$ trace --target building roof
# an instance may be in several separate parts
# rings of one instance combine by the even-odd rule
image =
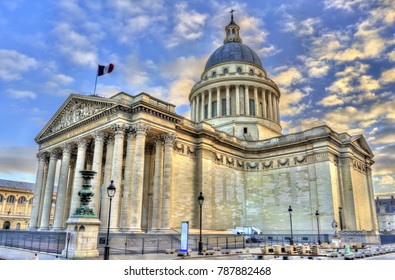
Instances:
[[[215,65],[226,62],[245,62],[254,64],[259,67],[263,69],[261,61],[257,54],[250,48],[246,45],[236,42],[230,42],[225,44],[220,47],[211,55],[206,64],[205,69],[206,70]]]
[[[2,187],[12,189],[30,190],[33,191],[34,189],[35,184],[33,183],[23,182],[17,181],[13,181],[0,179],[0,188]]]

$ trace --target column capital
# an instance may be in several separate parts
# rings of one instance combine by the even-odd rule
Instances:
[[[61,154],[58,148],[54,148],[50,150],[49,149],[50,159],[55,159],[55,160],[59,159]]]
[[[73,149],[73,145],[70,143],[66,143],[62,145],[61,148],[63,153],[66,153],[71,154],[71,153]]]
[[[40,153],[39,151],[36,155],[36,156],[39,162],[40,161],[45,161],[46,157],[47,159],[47,155],[46,153],[41,151]]]
[[[92,136],[95,140],[95,142],[104,142],[105,138],[105,135],[103,131],[94,131],[92,134]]]
[[[76,140],[76,141],[78,148],[86,148],[88,144],[88,143],[87,139],[83,138],[80,138]]]
[[[131,139],[136,136],[136,131],[135,131],[133,126],[128,126],[125,131],[128,139]]]
[[[137,124],[132,126],[134,131],[135,131],[137,137],[139,135],[146,136],[148,132],[150,129],[150,127],[146,125],[142,124]]]
[[[173,146],[175,141],[177,137],[174,133],[165,133],[167,134],[163,134],[162,137],[164,141],[164,144],[168,146]]]
[[[121,123],[116,123],[111,125],[111,129],[113,130],[114,136],[124,135],[125,134],[125,130],[126,130],[125,124]]]

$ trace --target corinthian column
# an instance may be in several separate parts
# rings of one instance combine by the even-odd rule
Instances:
[[[67,186],[68,182],[69,170],[72,146],[69,144],[65,144],[63,147],[61,167],[60,172],[58,184],[58,188],[56,200],[56,204],[54,221],[54,225],[52,231],[63,230],[64,226],[64,219],[63,221],[64,214]]]
[[[119,231],[119,218],[120,202],[121,202],[120,198],[122,193],[121,189],[122,177],[123,153],[124,144],[125,128],[124,124],[113,124],[111,128],[112,128],[114,135],[114,148],[112,164],[111,180],[113,180],[119,191],[116,192],[112,202],[110,229],[112,231]]]
[[[226,116],[229,116],[231,114],[230,109],[230,89],[229,85],[226,85]],[[219,107],[219,102],[218,105]]]
[[[82,179],[81,174],[78,172],[85,169],[85,160],[86,156],[87,140],[81,138],[77,140],[78,151],[77,149],[77,157],[74,176],[73,187],[72,191],[69,216],[73,215],[77,208],[79,207],[80,203],[80,199],[78,195],[79,190],[81,190],[82,186]]]
[[[258,91],[258,90],[256,86],[254,86],[254,102],[255,112],[255,116],[260,116],[259,109]]]
[[[131,218],[131,226],[130,231],[135,232],[142,232],[141,227],[142,208],[143,192],[144,169],[145,151],[145,147],[146,135],[149,129],[146,125],[139,124],[134,126],[134,130],[136,131],[136,149],[134,162],[133,173],[132,209]]]
[[[41,222],[39,230],[49,230],[49,223],[51,210],[53,193],[54,187],[55,178],[56,166],[57,161],[59,157],[59,153],[58,150],[54,149],[50,151],[50,158],[47,178],[44,196],[44,200],[42,213]]]
[[[40,152],[38,153],[37,154],[38,166],[37,170],[35,187],[34,191],[33,202],[31,213],[29,226],[29,230],[36,230],[38,226],[38,217],[40,202],[41,195],[44,175],[44,169],[46,156],[45,153]]]
[[[208,102],[208,119],[211,119],[212,117],[212,111],[211,113],[212,109],[212,90],[210,87],[209,91]]]
[[[100,191],[102,172],[103,153],[104,139],[104,133],[101,131],[98,131],[94,132],[93,136],[95,140],[94,145],[94,150],[93,159],[92,170],[97,172],[95,176],[93,177],[91,185],[92,185],[92,190],[94,193],[92,207],[94,211],[94,212],[99,218],[100,204],[100,195],[101,195]]]
[[[263,118],[267,118],[267,108],[266,110],[267,106],[266,95],[266,92],[263,88],[262,90],[262,116]]]
[[[236,95],[236,115],[240,115],[240,98],[239,87],[240,87],[239,85],[235,85]]]
[[[126,155],[125,164],[124,185],[122,203],[121,227],[121,231],[126,231],[130,228],[131,222],[131,212],[130,212],[132,193],[132,181],[133,167],[135,148],[135,132],[130,126],[127,132],[127,142]]]
[[[204,120],[205,118],[204,109],[205,111],[205,95],[203,90],[201,94],[202,95],[202,99],[201,110],[201,120]]]
[[[272,94],[269,90],[268,95],[268,119],[273,120],[273,107],[272,98]]]
[[[153,184],[152,213],[152,225],[151,230],[155,231],[160,228],[160,210],[161,200],[160,202],[161,194],[162,178],[161,173],[162,175],[163,157],[163,153],[162,149],[163,145],[162,137],[156,137],[155,153],[155,157],[154,178]]]
[[[107,188],[110,184],[111,180],[112,166],[114,147],[114,138],[112,134],[108,134],[106,138],[106,156],[105,161],[104,174],[103,183],[101,188],[101,192],[103,195],[101,196],[100,211],[100,219],[101,223],[100,227],[100,231],[106,231],[107,229],[108,213],[109,208],[109,199],[107,195]]]
[[[245,115],[248,116],[250,115],[249,97],[249,87],[247,84],[245,87],[245,92],[244,90],[245,96]]]
[[[163,136],[164,140],[164,157],[163,180],[163,184],[162,207],[162,223],[161,227],[166,230],[170,229],[171,221],[172,194],[172,170],[173,148],[174,142],[176,138],[176,134],[168,133]]]

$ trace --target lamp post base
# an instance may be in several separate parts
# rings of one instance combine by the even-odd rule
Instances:
[[[110,252],[110,248],[107,244],[104,248],[104,258],[102,259],[106,260],[109,260]]]
[[[203,255],[203,242],[199,241],[198,246],[198,255]]]

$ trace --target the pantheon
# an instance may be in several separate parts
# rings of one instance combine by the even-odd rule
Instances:
[[[344,230],[377,232],[377,226],[371,172],[373,154],[363,136],[336,132],[327,126],[320,126],[296,133],[284,135],[280,124],[280,110],[281,94],[275,82],[269,78],[257,54],[241,41],[240,28],[232,17],[225,29],[224,44],[214,51],[208,60],[199,81],[190,91],[191,120],[175,114],[175,106],[146,93],[131,95],[121,92],[109,98],[71,94],[34,140],[39,144],[37,177],[30,226],[31,230],[64,230],[66,221],[79,205],[78,193],[83,181],[78,171],[90,168],[98,173],[92,183],[95,194],[92,205],[101,222],[101,230],[106,230],[109,202],[106,190],[112,179],[118,190],[112,201],[111,232],[169,232],[180,227],[182,221],[189,221],[191,228],[199,228],[199,206],[197,198],[201,190],[205,198],[203,209],[203,229],[224,230],[239,226],[257,226],[265,233],[289,233],[289,219],[288,206],[292,206],[293,229],[295,233],[316,233],[317,228],[315,212],[319,211],[321,233],[332,234],[332,221],[341,222]],[[54,222],[50,224],[50,213],[55,184],[57,186]],[[56,176],[57,164],[60,164],[60,174]]]

